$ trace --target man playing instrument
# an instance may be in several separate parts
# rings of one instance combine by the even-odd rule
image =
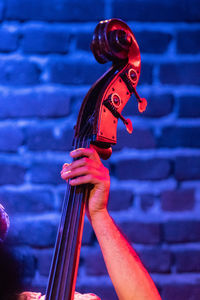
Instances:
[[[150,276],[144,267],[136,253],[121,233],[108,213],[107,207],[110,185],[110,178],[108,169],[103,165],[96,151],[91,148],[79,148],[70,153],[71,157],[75,160],[71,163],[65,163],[62,168],[61,175],[62,179],[69,181],[70,185],[73,186],[84,184],[91,184],[94,186],[91,190],[88,202],[86,205],[86,213],[95,233],[101,248],[106,266],[116,292],[120,300],[159,300],[161,299],[157,290]],[[19,295],[19,300],[45,299],[41,294],[26,292]],[[99,299],[96,295],[88,294],[82,295],[78,293],[75,293],[75,300],[94,299]]]

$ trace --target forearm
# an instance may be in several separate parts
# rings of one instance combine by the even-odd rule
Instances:
[[[64,165],[61,173],[61,177],[66,180],[70,180],[70,184],[73,186],[84,184],[92,184],[93,188],[91,189],[86,211],[98,239],[110,277],[120,300],[160,300],[160,297],[154,284],[150,277],[132,248],[117,228],[106,210],[110,183],[109,171],[102,164],[98,155],[94,149],[84,149],[80,148],[70,153],[73,158],[80,158],[69,164]]]
[[[159,300],[161,299],[153,282],[151,278],[146,270],[142,264],[136,253],[129,244],[123,236],[118,229],[110,216],[106,210],[96,214],[91,220],[92,225],[100,245],[109,274],[114,286],[120,300]]]

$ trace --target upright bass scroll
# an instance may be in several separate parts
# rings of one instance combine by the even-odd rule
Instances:
[[[136,91],[136,87],[140,76],[141,61],[139,48],[131,29],[122,21],[118,19],[110,19],[112,20],[101,21],[96,27],[91,47],[94,55],[98,62],[103,63],[110,61],[114,62],[112,66],[101,78],[96,81],[87,94],[82,104],[78,117],[74,138],[74,148],[85,147],[89,147],[91,143],[103,159],[108,158],[111,154],[111,146],[117,143],[117,128],[118,118],[123,121],[129,133],[132,133],[132,125],[130,120],[124,118],[121,113],[132,94],[135,94],[140,112],[144,111],[146,107],[146,100],[140,98]],[[75,287],[79,258],[85,208],[85,203],[90,192],[90,185],[72,186],[68,185],[68,187],[64,201],[61,220],[58,232],[52,264],[47,289],[46,300],[72,300],[74,296]]]
[[[140,112],[145,111],[147,104],[146,98],[140,98],[136,90],[136,87],[139,80],[141,68],[141,58],[138,44],[130,28],[122,21],[118,19],[110,19],[112,20],[101,21],[96,27],[91,45],[92,52],[99,63],[105,63],[109,61],[113,62],[112,66],[91,88],[84,100],[79,114],[75,136],[78,136],[85,120],[90,120],[92,111],[92,116],[93,120],[92,124],[93,128],[91,128],[93,136],[91,141],[95,144],[104,143],[102,147],[105,147],[105,143],[116,144],[117,120],[121,119],[125,125],[130,134],[132,131],[132,125],[130,120],[123,117],[121,113],[132,94],[134,94],[138,102],[138,108]]]

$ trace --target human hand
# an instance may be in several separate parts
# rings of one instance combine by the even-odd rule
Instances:
[[[21,293],[18,297],[18,300],[36,300],[40,299],[41,300],[45,300],[45,296],[42,296],[41,293],[29,292],[25,292]]]
[[[74,296],[74,300],[101,300],[99,297],[94,294],[89,293],[85,294],[81,294],[77,292],[75,292]]]
[[[62,179],[69,180],[69,184],[72,186],[75,186],[83,184],[92,184],[93,186],[90,191],[88,203],[86,203],[86,211],[87,215],[90,220],[97,214],[101,213],[107,210],[107,204],[110,186],[110,178],[108,169],[104,167],[101,161],[97,152],[92,148],[80,148],[70,152],[70,156],[76,160],[69,164],[65,163],[62,168],[61,175]]]
[[[41,300],[45,300],[45,295],[42,296],[41,293],[28,292],[24,292],[19,295],[18,300],[37,300],[37,299]],[[93,294],[81,294],[77,292],[75,292],[74,296],[74,300],[99,300],[101,299],[97,296]]]

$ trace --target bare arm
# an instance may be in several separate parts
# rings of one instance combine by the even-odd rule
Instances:
[[[155,286],[151,278],[138,257],[136,253],[120,232],[107,211],[107,206],[110,184],[110,179],[108,170],[102,164],[98,155],[94,149],[85,149],[81,148],[71,152],[71,156],[74,158],[85,156],[85,157],[75,161],[71,164],[64,164],[61,174],[61,177],[66,180],[71,179],[69,184],[76,185],[88,183],[92,183],[94,186],[91,191],[87,207],[87,215],[92,225],[100,245],[109,274],[118,296],[120,300],[157,300],[161,299]]]
[[[142,300],[144,299],[153,300],[161,299],[154,284],[146,269],[145,269],[136,253],[123,236],[117,228],[107,211],[101,215],[96,215],[96,219],[93,219],[92,224],[101,248],[108,271],[118,296],[120,300]]]

